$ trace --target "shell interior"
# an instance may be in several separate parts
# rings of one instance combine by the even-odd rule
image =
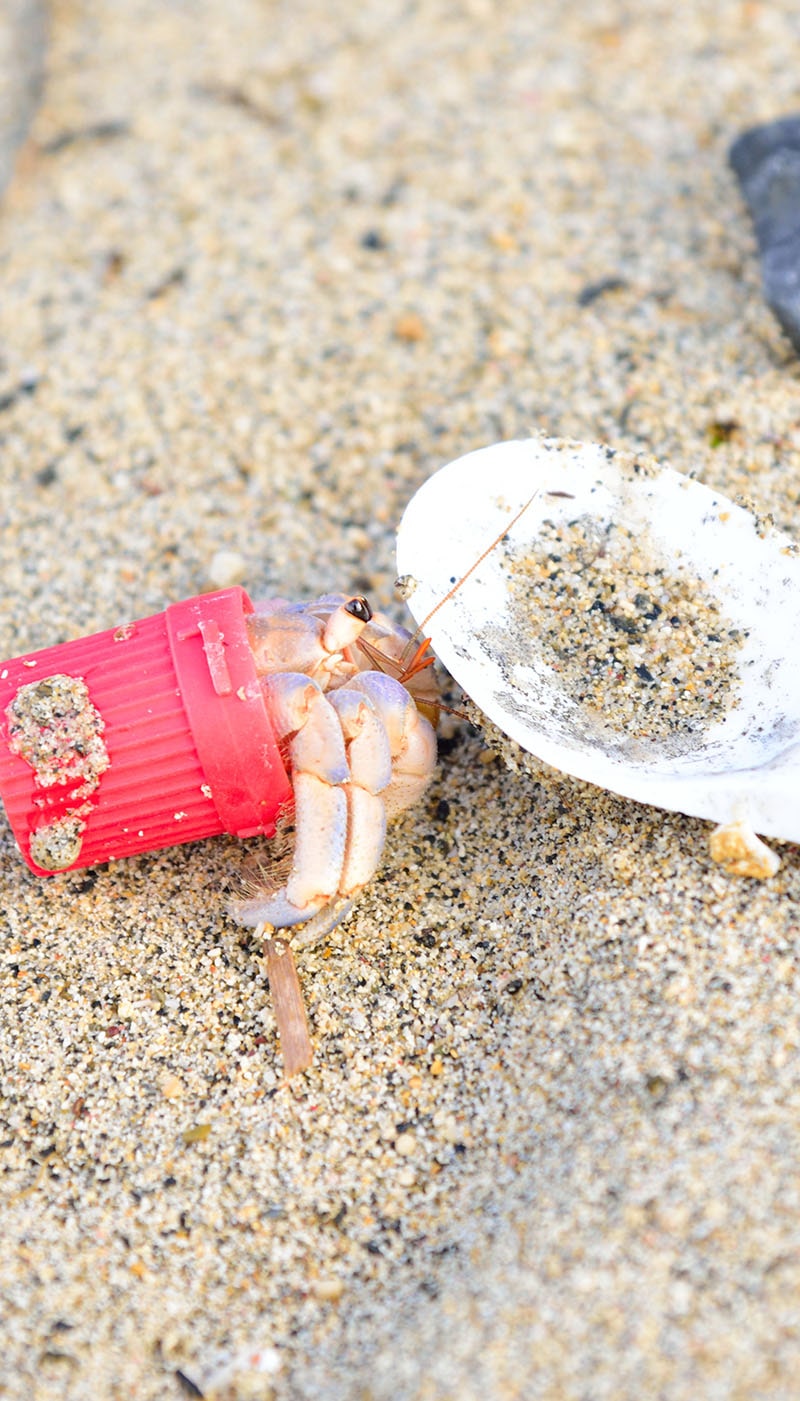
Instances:
[[[598,445],[551,439],[500,443],[455,460],[424,483],[407,507],[398,534],[398,564],[412,614],[455,679],[491,720],[531,753],[564,771],[640,801],[724,822],[743,819],[764,834],[800,841],[800,555],[792,541],[712,489],[649,459]],[[498,542],[474,570],[475,563],[495,538]]]

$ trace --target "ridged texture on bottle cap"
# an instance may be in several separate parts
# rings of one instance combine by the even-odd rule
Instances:
[[[116,858],[235,830],[242,834],[274,832],[276,814],[291,797],[257,685],[248,685],[246,698],[234,690],[221,695],[203,653],[204,639],[196,618],[213,618],[215,606],[222,609],[229,639],[252,605],[238,587],[176,606],[178,619],[195,617],[194,634],[180,638],[193,660],[180,679],[175,667],[175,617],[160,614],[0,664],[0,793],[18,844],[28,864],[38,874],[90,866]],[[182,689],[202,692],[191,697],[194,707],[206,712],[206,732],[214,734],[213,714],[232,717],[225,729],[229,746],[239,740],[246,748],[238,763],[253,774],[251,786],[264,785],[244,807],[238,782],[232,800],[215,773],[213,788],[199,753]],[[256,731],[263,725],[273,751],[264,764],[264,734]],[[223,628],[216,649],[226,646]],[[247,662],[238,646],[239,666]],[[245,752],[254,738],[254,753]]]

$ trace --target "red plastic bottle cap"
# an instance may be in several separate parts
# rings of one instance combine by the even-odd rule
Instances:
[[[192,598],[145,619],[0,663],[0,793],[21,852],[34,873],[47,875],[227,832],[243,837],[274,833],[277,817],[292,806],[292,790],[272,731],[247,638],[245,618],[254,609],[244,589],[235,587]]]

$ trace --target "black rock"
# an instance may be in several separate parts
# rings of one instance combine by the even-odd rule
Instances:
[[[746,131],[731,146],[729,154],[730,163],[739,181],[753,220],[759,247],[764,291],[767,302],[796,349],[800,352],[800,114],[778,120]]]

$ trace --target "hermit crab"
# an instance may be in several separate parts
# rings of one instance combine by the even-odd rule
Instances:
[[[268,887],[235,903],[233,912],[241,923],[282,928],[304,925],[296,944],[310,942],[332,928],[350,908],[353,895],[371,879],[382,855],[387,821],[420,799],[437,764],[434,723],[438,715],[439,692],[426,642],[416,649],[408,631],[371,609],[365,597],[330,594],[300,605],[277,599],[258,605],[247,621],[248,636],[272,728],[286,762],[294,794],[294,842],[291,869],[285,885],[274,891]]]

